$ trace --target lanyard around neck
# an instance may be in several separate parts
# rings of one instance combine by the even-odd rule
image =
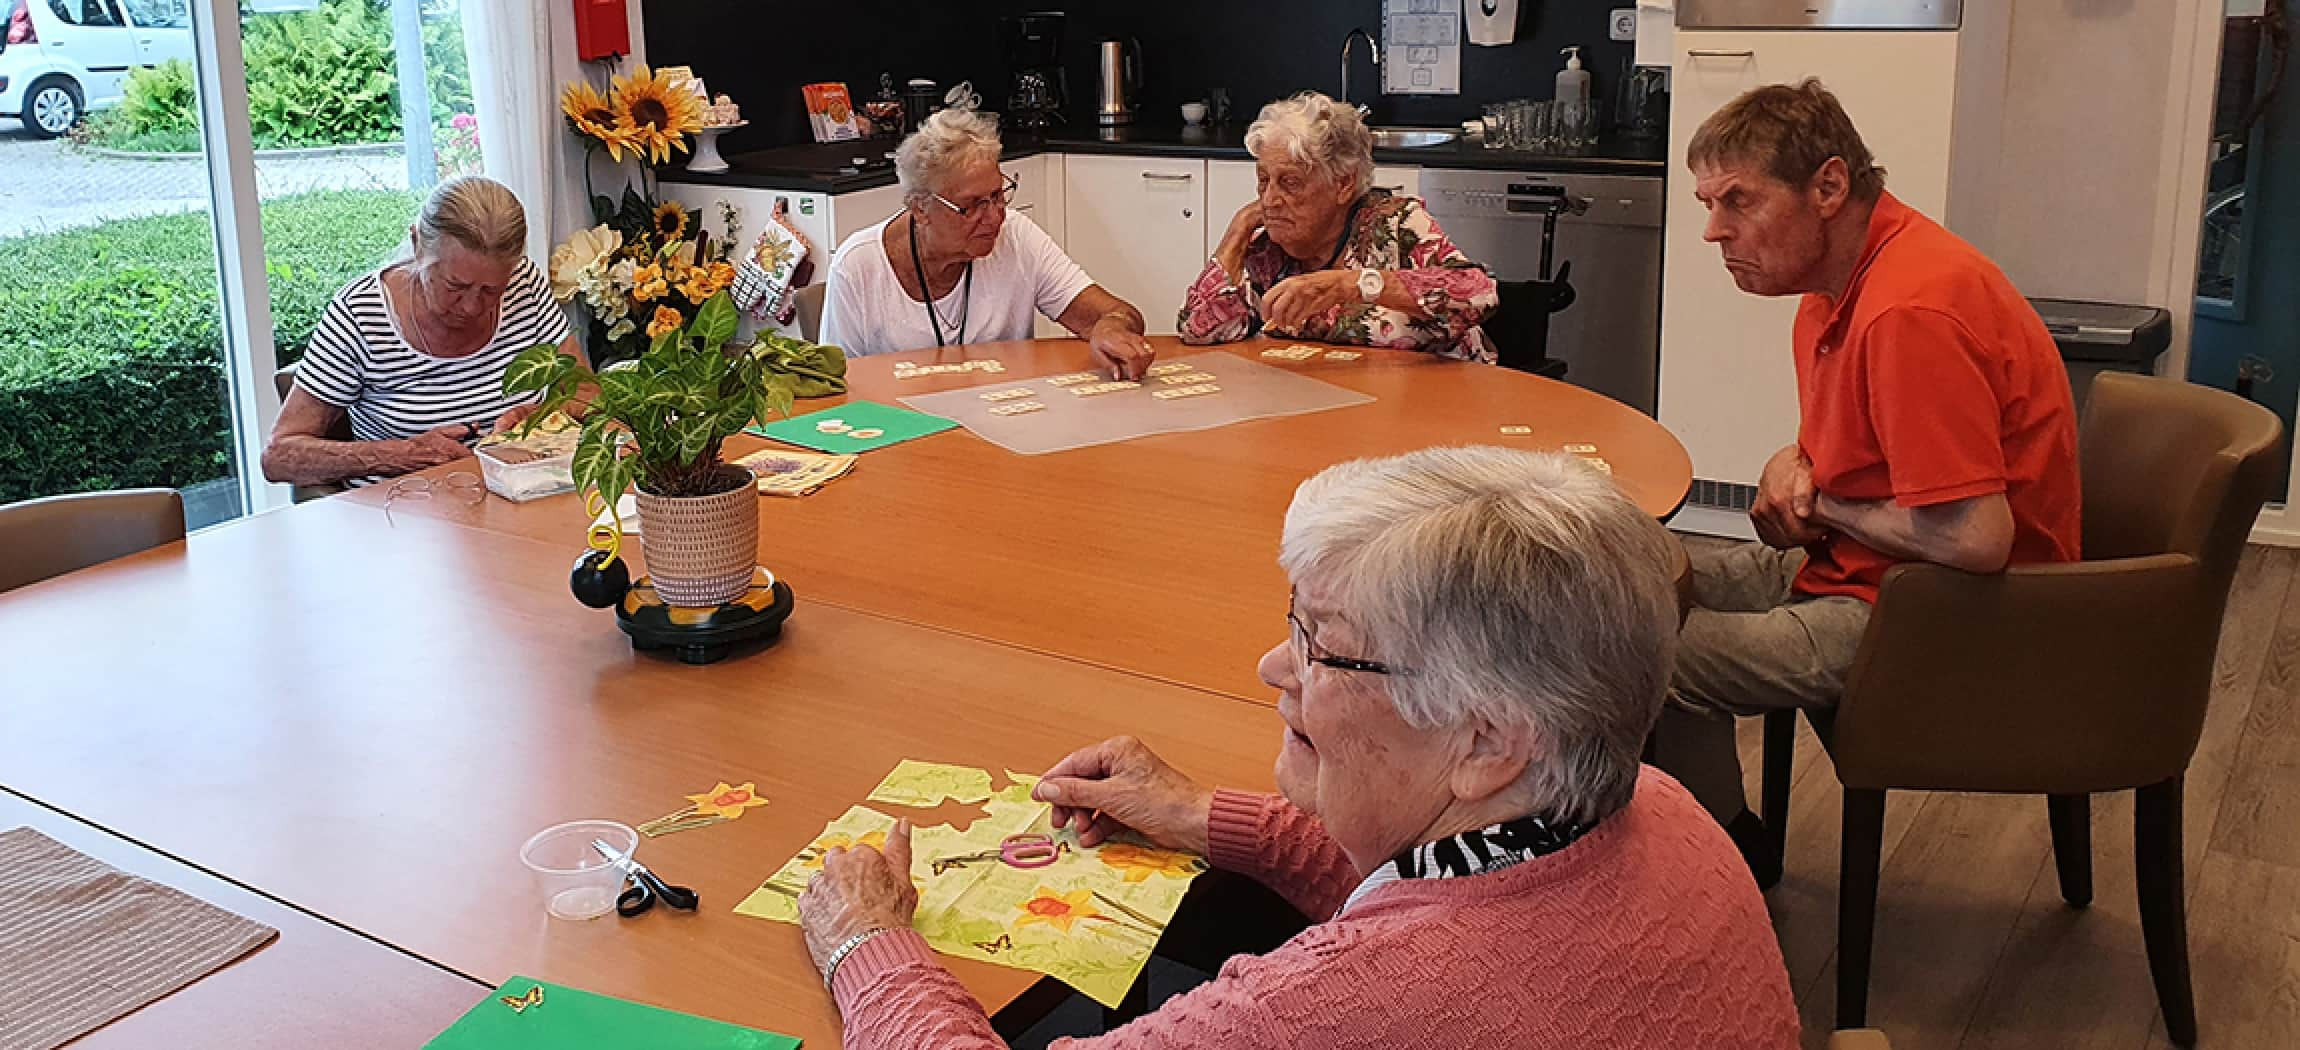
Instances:
[[[934,300],[923,267],[923,262],[918,243],[915,219],[908,219],[910,250],[916,276],[938,348],[946,345],[942,321],[935,307]],[[971,305],[972,259],[964,266],[962,308],[954,342],[964,346]]]

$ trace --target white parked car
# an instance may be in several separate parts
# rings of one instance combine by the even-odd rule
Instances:
[[[171,59],[193,60],[189,0],[0,0],[9,7],[4,36],[0,36],[0,116],[16,116],[35,137],[51,138],[65,133],[89,111],[108,107],[120,101],[129,72],[137,66],[154,66]]]

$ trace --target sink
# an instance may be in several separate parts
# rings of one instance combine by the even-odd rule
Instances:
[[[1448,144],[1459,138],[1459,131],[1431,129],[1379,128],[1371,132],[1373,148],[1427,148]]]

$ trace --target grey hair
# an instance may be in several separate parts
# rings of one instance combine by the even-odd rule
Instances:
[[[1261,159],[1266,149],[1278,149],[1330,179],[1352,185],[1360,195],[1373,187],[1372,135],[1355,107],[1313,91],[1266,104],[1246,132],[1244,143],[1250,155]]]
[[[1348,462],[1328,468],[1301,485],[1286,516],[1279,562],[1297,583],[1311,577],[1334,590],[1342,618],[1358,630],[1364,657],[1410,669],[1381,679],[1404,722],[1424,731],[1476,721],[1530,731],[1540,750],[1516,788],[1528,804],[1567,822],[1592,822],[1624,807],[1634,792],[1643,746],[1669,685],[1678,621],[1670,537],[1607,478],[1571,456],[1487,447],[1454,447]]]
[[[954,107],[937,111],[923,121],[921,127],[903,140],[895,153],[896,174],[906,203],[915,202],[932,194],[963,162],[987,155],[994,164],[1002,153],[997,118],[968,108]]]
[[[505,185],[482,176],[466,175],[448,179],[437,186],[421,208],[414,223],[413,264],[425,269],[435,260],[440,239],[451,238],[475,253],[501,259],[517,259],[526,255],[527,223],[521,203]]]

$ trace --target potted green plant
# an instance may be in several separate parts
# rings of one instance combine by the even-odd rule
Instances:
[[[635,489],[649,576],[657,592],[673,606],[714,607],[741,595],[750,585],[757,560],[758,501],[749,471],[721,459],[722,442],[752,422],[790,411],[794,398],[843,392],[846,361],[841,350],[766,333],[750,344],[737,344],[738,314],[727,291],[708,297],[690,320],[660,328],[638,357],[594,372],[548,343],[525,350],[508,367],[503,384],[508,393],[541,393],[532,422],[566,408],[583,420],[571,472],[586,507],[613,507],[625,491]]]

